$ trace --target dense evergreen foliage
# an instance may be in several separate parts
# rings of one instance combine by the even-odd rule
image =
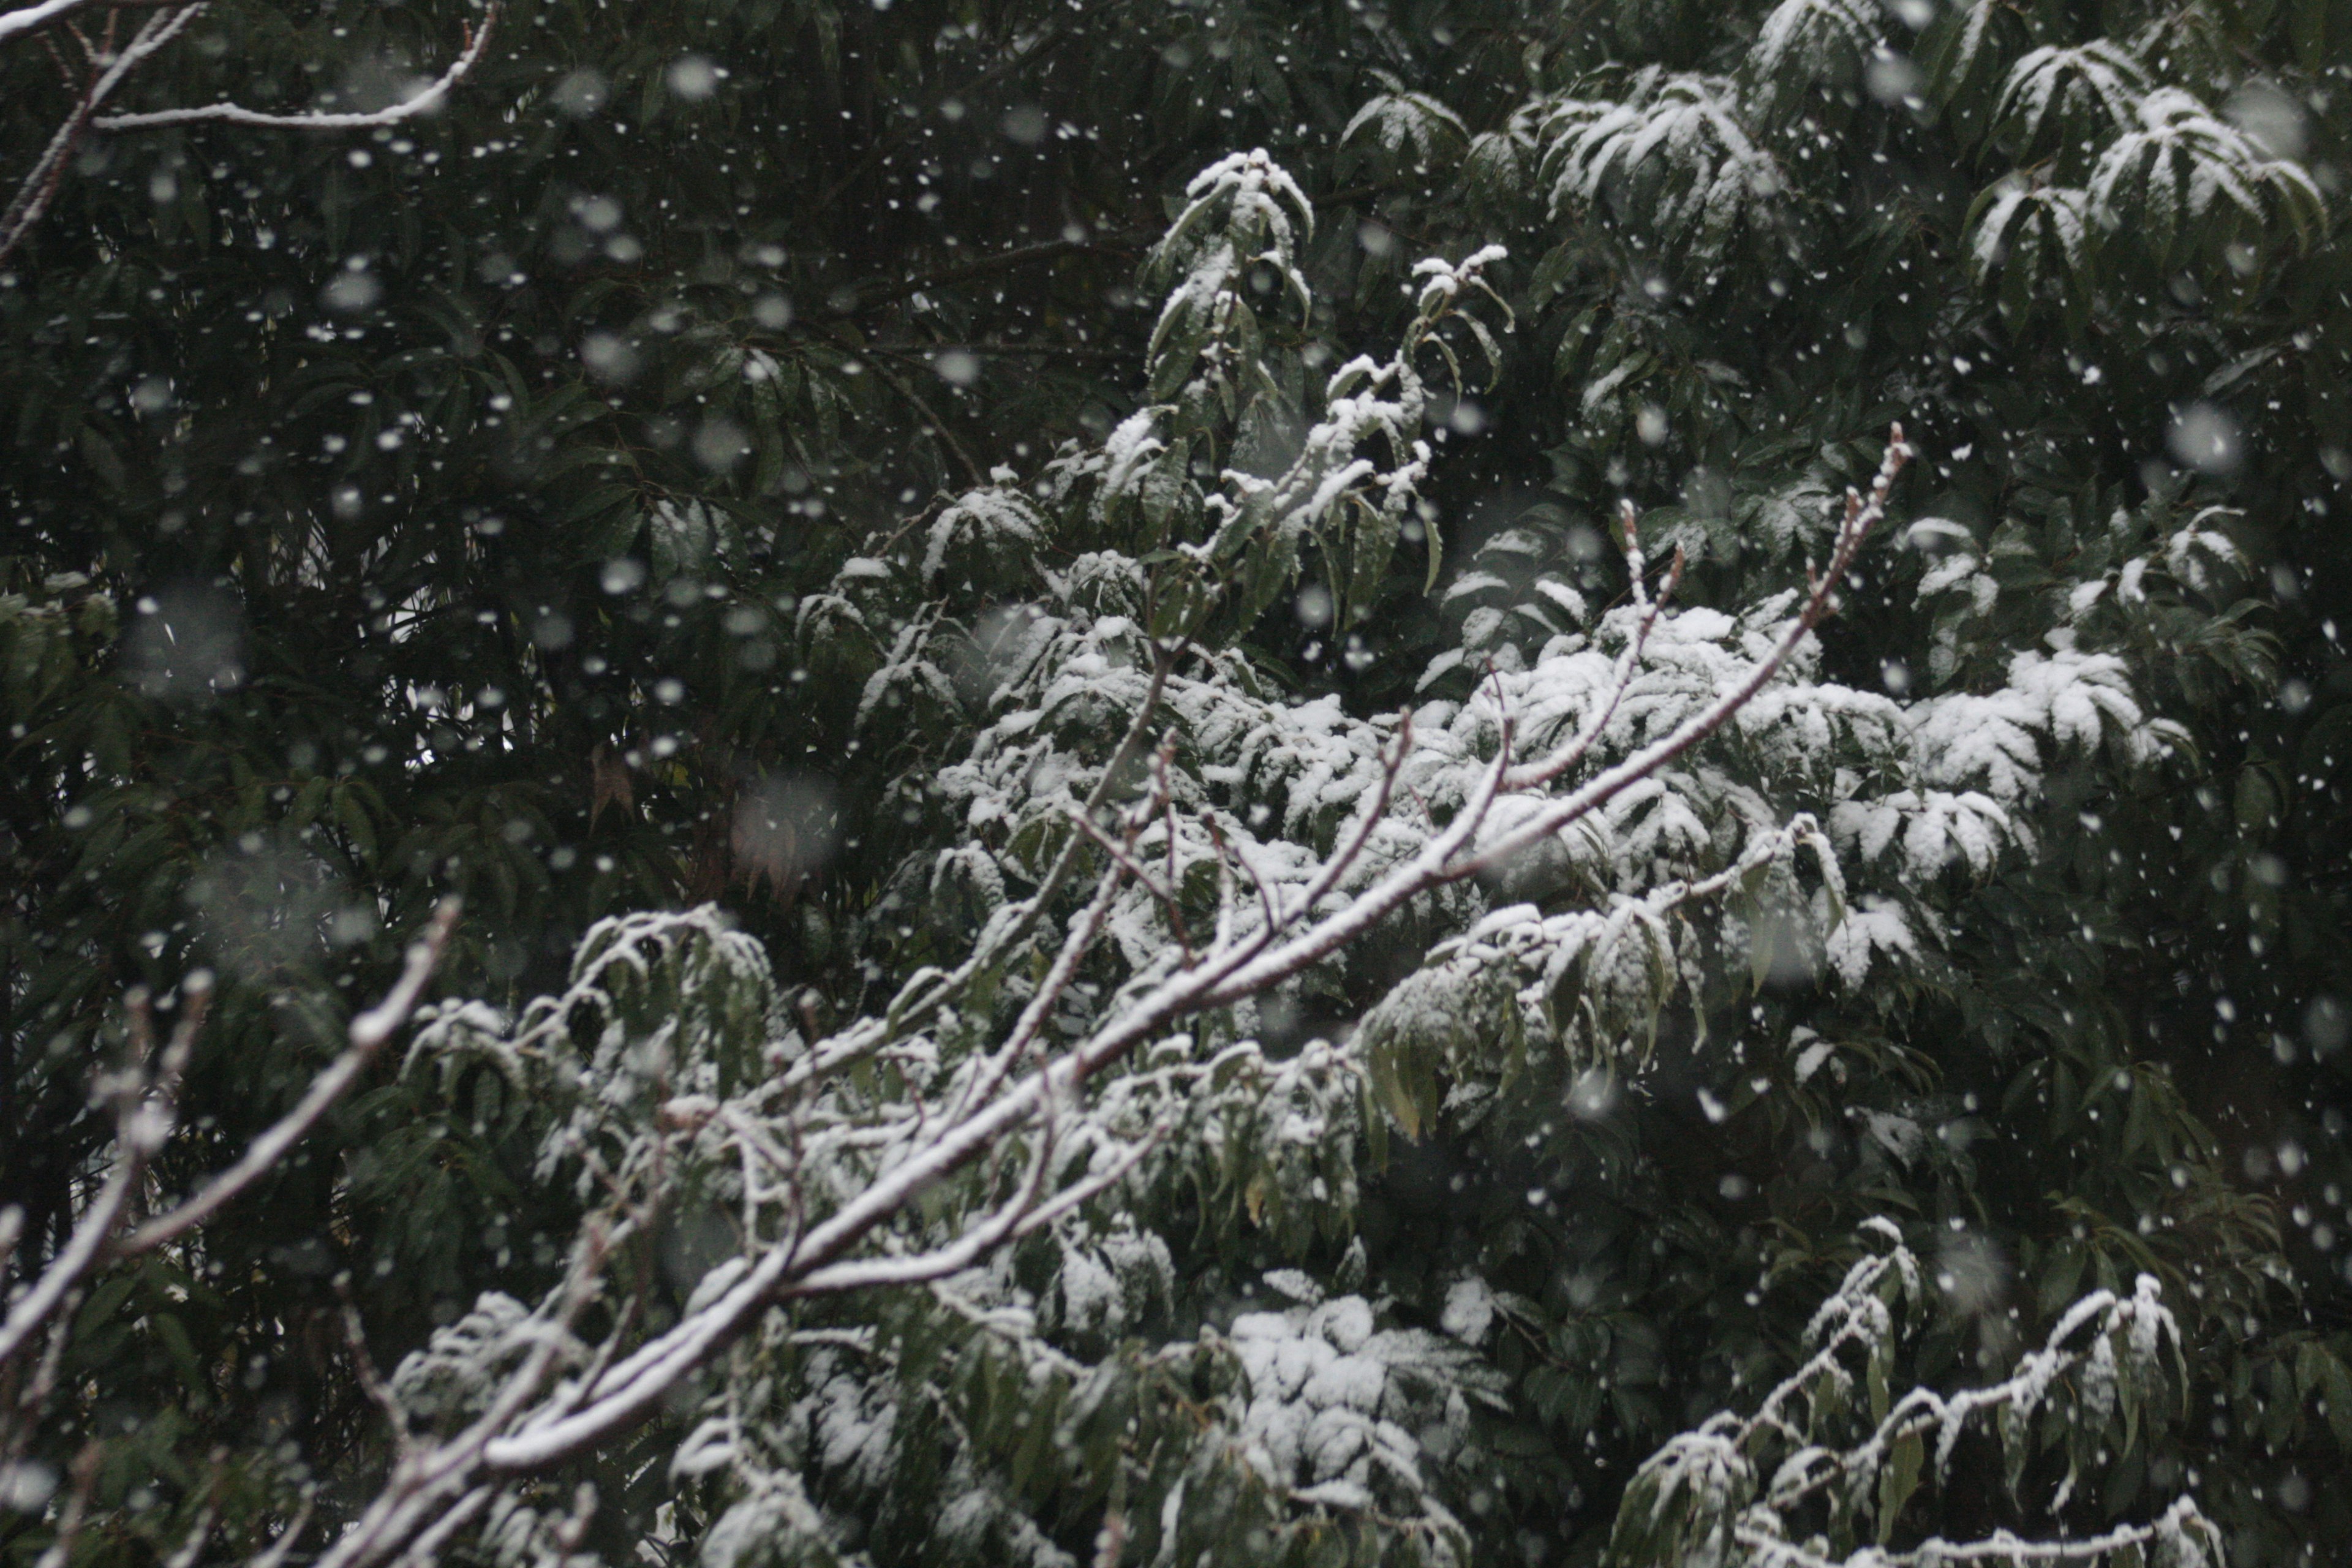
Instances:
[[[776,1222],[635,1051],[653,1038],[715,1107],[873,1027],[890,1048],[823,1105],[845,1128],[975,1070],[1082,916],[1075,881],[1007,938],[1090,797],[1103,822],[1153,784],[1120,736],[1166,731],[1165,901],[1131,889],[1046,1027],[1083,1041],[1213,923],[1223,855],[1296,892],[1400,757],[1392,864],[1462,813],[1510,723],[1538,753],[1593,715],[1621,653],[1650,639],[1585,771],[1630,757],[1740,677],[1785,623],[1899,420],[1916,453],[1823,626],[1735,721],[1538,852],[1417,900],[1283,987],[1173,1027],[1097,1086],[1102,1149],[1156,1136],[1120,1182],[957,1279],[780,1305],[643,1426],[528,1476],[441,1547],[449,1561],[936,1562],[1771,1562],[1727,1524],[1799,1443],[1761,1414],[1803,1405],[1820,1486],[1782,1510],[1805,1563],[1943,1538],[2093,1539],[2194,1499],[2234,1563],[2334,1561],[2351,1539],[2352,1161],[2347,1158],[2352,628],[2352,16],[2328,0],[1452,3],[702,0],[658,9],[524,0],[439,112],[370,132],[203,123],[88,134],[42,223],[0,264],[1,1199],[22,1209],[21,1275],[63,1246],[112,1148],[90,1081],[123,1048],[127,990],[218,976],[152,1200],[223,1166],[299,1094],[446,892],[466,900],[432,1023],[201,1239],[99,1274],[62,1345],[55,1408],[1,1458],[11,1556],[113,1563],[257,1552],[307,1505],[306,1558],[374,1495],[396,1447],[344,1328],[346,1306],[420,1432],[476,1414],[589,1216],[644,1200],[623,1255],[654,1331],[725,1292],[734,1255]],[[123,89],[135,107],[371,108],[447,61],[476,13],[453,0],[271,7],[224,0]],[[0,180],[32,166],[112,16],[0,46]],[[932,1246],[1018,1164],[945,1184],[889,1244]],[[974,955],[984,980],[919,1017],[894,1005]],[[1946,1402],[1876,1451],[1868,1434],[1915,1383]]]

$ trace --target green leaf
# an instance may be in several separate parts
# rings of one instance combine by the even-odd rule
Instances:
[[[1891,1542],[1901,1514],[1918,1486],[1924,1464],[1925,1440],[1921,1432],[1913,1429],[1895,1438],[1879,1475],[1877,1541],[1883,1546]]]

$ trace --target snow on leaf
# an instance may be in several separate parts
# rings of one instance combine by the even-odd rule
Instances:
[[[961,574],[987,578],[1014,574],[1043,539],[1043,525],[1033,506],[1019,491],[999,487],[969,491],[944,510],[930,527],[919,574],[927,584],[936,581],[952,555]]]
[[[1454,111],[1425,92],[1399,89],[1370,99],[1349,121],[1339,141],[1343,148],[1359,144],[1359,138],[1386,153],[1389,167],[1440,164],[1456,160],[1469,140],[1467,128]]]
[[[1754,142],[1737,114],[1734,85],[1721,77],[1664,73],[1651,67],[1630,79],[1622,100],[1569,99],[1556,102],[1545,117],[1542,177],[1550,184],[1552,213],[1608,200],[1626,219],[1649,226],[1662,242],[1685,247],[1700,261],[1720,257],[1739,227],[1769,224],[1787,184],[1774,158]]]
[[[1761,25],[1743,65],[1752,100],[1766,121],[1780,124],[1802,100],[1802,89],[1817,80],[1850,72],[1882,37],[1883,24],[1875,0],[1781,0]]]
[[[2052,128],[2066,128],[2078,138],[2132,125],[2148,83],[2140,63],[2122,47],[2105,38],[2076,47],[2044,46],[2028,52],[2011,68],[1994,110],[1995,133],[2008,137],[2021,150],[2038,146]]]

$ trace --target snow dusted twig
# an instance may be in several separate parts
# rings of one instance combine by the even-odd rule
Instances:
[[[1893,1244],[1885,1251],[1856,1260],[1807,1328],[1813,1352],[1744,1419],[1727,1412],[1671,1440],[1639,1468],[1619,1510],[1613,1554],[1677,1560],[1695,1549],[1745,1568],[1921,1568],[1948,1563],[2093,1563],[2162,1546],[2182,1568],[2218,1560],[2218,1537],[2187,1496],[2149,1523],[2118,1525],[2093,1536],[2035,1541],[2002,1529],[1978,1542],[1927,1541],[1904,1552],[1885,1546],[1914,1489],[1926,1475],[1944,1476],[1961,1434],[1979,1416],[1996,1421],[2015,1487],[2027,1456],[2034,1419],[2047,1405],[2071,1400],[2070,1442],[2103,1445],[2119,1408],[2158,1419],[2162,1343],[2168,1338],[2178,1363],[2180,1333],[2154,1279],[2143,1274],[2127,1300],[2102,1289],[2078,1300],[2005,1380],[1947,1395],[1920,1386],[1889,1402],[1885,1386],[1898,1335],[1896,1308],[1923,1295],[1922,1269],[1891,1222],[1876,1218],[1864,1226]],[[1869,1498],[1877,1500],[1876,1544],[1842,1553],[1798,1517],[1808,1505],[1829,1502],[1833,1528],[1852,1535]],[[1825,1445],[1864,1373],[1847,1363],[1860,1353],[1879,1414],[1860,1441],[1843,1449]],[[2074,1485],[2073,1466],[2050,1507],[2063,1509]],[[1930,1466],[1926,1436],[1937,1433]],[[1757,1480],[1782,1455],[1761,1488]]]
[[[1132,874],[1150,886],[1149,877],[1133,862],[1132,844],[1161,804],[1154,798],[1124,815],[1122,838],[1112,841],[1080,813],[1076,817],[1077,827],[1112,851],[1112,865],[1098,880],[1097,893],[1073,924],[1054,963],[1017,1019],[1003,1047],[991,1058],[954,1113],[961,1115],[986,1100],[1030,1048],[1055,1006],[1076,976],[1079,964],[1102,931],[1126,879]]]
[[[77,102],[0,216],[0,260],[5,260],[45,214],[62,181],[69,155],[89,128],[97,110],[131,73],[180,34],[205,8],[202,3],[158,12],[141,26],[130,43],[110,60],[99,56],[92,60],[93,74]]]
[[[484,1008],[443,1010],[414,1058],[479,1050],[511,1073],[542,1073],[564,1105],[542,1141],[541,1161],[645,1237],[690,1168],[709,1173],[741,1228],[734,1254],[706,1272],[674,1317],[632,1310],[652,1286],[603,1269],[612,1242],[575,1248],[572,1279],[531,1312],[505,1299],[478,1310],[488,1329],[446,1330],[426,1352],[467,1368],[481,1411],[457,1435],[418,1442],[320,1566],[368,1568],[414,1556],[509,1489],[595,1450],[667,1409],[781,1303],[950,1281],[1021,1237],[1064,1225],[1131,1178],[1170,1128],[1166,1099],[1218,1069],[1193,1062],[1116,1075],[1135,1054],[1177,1044],[1204,1017],[1271,994],[1406,909],[1582,820],[1719,731],[1770,683],[1825,616],[1911,452],[1897,427],[1869,497],[1850,496],[1830,562],[1773,645],[1668,733],[1555,796],[1549,789],[1587,761],[1621,709],[1682,575],[1679,558],[1654,590],[1632,517],[1624,536],[1637,613],[1629,645],[1571,739],[1530,763],[1516,753],[1518,718],[1503,702],[1495,754],[1468,760],[1455,809],[1439,820],[1406,777],[1425,758],[1409,714],[1386,733],[1328,851],[1277,866],[1237,820],[1181,784],[1164,748],[1155,767],[1137,768],[1154,733],[1193,725],[1193,681],[1174,675],[1192,646],[1116,618],[1152,660],[1148,684],[1133,664],[1115,677],[1130,721],[1075,812],[1062,795],[1042,797],[1035,829],[1063,837],[1027,899],[999,900],[961,963],[917,972],[884,1009],[826,1038],[771,1040],[760,1073],[723,1066],[701,1038],[734,1028],[677,1015],[702,992],[729,1018],[781,1017],[758,946],[710,910],[625,917],[592,931],[563,994],[533,1004],[513,1028]],[[1175,579],[1252,614],[1271,591],[1265,566],[1345,517],[1398,521],[1433,454],[1419,438],[1426,397],[1412,357],[1447,321],[1466,321],[1493,364],[1496,345],[1456,304],[1481,290],[1491,252],[1421,267],[1421,312],[1396,358],[1340,366],[1295,464],[1272,480],[1228,471],[1200,509],[1206,542],[1179,541],[1143,604]],[[1224,374],[1220,324],[1240,256],[1284,258],[1307,205],[1260,154],[1205,174],[1162,257],[1199,250],[1194,276],[1172,295],[1152,350],[1154,384]],[[1161,457],[1178,484],[1192,477],[1169,405],[1154,405],[1123,425],[1101,455],[1102,505]],[[1655,890],[1660,909],[1713,895],[1819,830],[1805,819],[1758,832],[1728,869]],[[1181,924],[1186,868],[1215,868],[1218,918],[1202,943]],[[569,1328],[592,1296],[612,1310],[593,1347],[574,1344]],[[627,1023],[630,996],[662,995],[664,1016]],[[1485,834],[1505,795],[1523,805],[1503,833]],[[1242,238],[1200,239],[1227,217]]]
[[[787,1069],[778,1087],[793,1093],[902,1037],[914,1020],[923,1020],[961,999],[980,976],[989,972],[1027,940],[1076,868],[1087,847],[1083,835],[1071,834],[1033,894],[1000,915],[982,931],[970,957],[950,973],[924,969],[909,980],[880,1017],[865,1019],[835,1037],[818,1044],[806,1058]],[[1184,647],[1171,641],[1158,647],[1152,676],[1138,711],[1078,812],[1090,820],[1110,802],[1115,785],[1139,752],[1158,716],[1166,682]]]
[[[929,1282],[961,1273],[1012,1237],[1024,1218],[1035,1210],[1045,1193],[1054,1140],[1048,1132],[1038,1138],[1032,1151],[1026,1173],[1013,1196],[950,1244],[919,1255],[850,1260],[813,1271],[776,1292],[781,1299]]]
[[[1639,613],[1633,634],[1617,659],[1606,697],[1592,708],[1579,730],[1548,756],[1507,771],[1503,785],[1511,790],[1529,789],[1549,782],[1579,765],[1606,731],[1640,670],[1643,650],[1660,616],[1679,586],[1685,566],[1685,554],[1677,545],[1672,566],[1654,600],[1649,597],[1645,584],[1646,561],[1640,545],[1636,518],[1631,501],[1626,501],[1622,520],[1632,593]]]
[[[1980,1541],[1956,1542],[1935,1537],[1910,1550],[1896,1552],[1874,1547],[1846,1558],[1832,1558],[1743,1521],[1733,1528],[1734,1540],[1748,1552],[1744,1568],[1936,1568],[1953,1563],[1993,1563],[2018,1568],[2029,1563],[2098,1563],[2131,1548],[2145,1551],[2165,1542],[2185,1542],[2199,1534],[2211,1539],[2211,1527],[2189,1498],[2177,1499],[2158,1520],[2146,1524],[2125,1524],[2088,1537],[2030,1541],[2003,1529]]]
[[[218,1506],[215,1499],[208,1498],[198,1510],[196,1519],[177,1548],[163,1562],[162,1568],[194,1568],[218,1519]]]
[[[135,5],[143,8],[181,4],[184,0],[42,0],[42,3],[0,13],[0,44],[4,44],[16,36],[37,31],[88,5],[100,5],[110,10]]]
[[[348,1028],[349,1047],[316,1077],[298,1105],[256,1139],[244,1156],[173,1209],[110,1244],[109,1257],[131,1257],[149,1251],[195,1228],[277,1165],[355,1081],[413,1011],[441,957],[457,918],[458,900],[444,899],[423,937],[408,949],[403,973],[381,1003],[353,1018]]]
[[[308,1527],[315,1506],[315,1495],[306,1491],[294,1515],[272,1543],[248,1562],[245,1568],[280,1568]]]
[[[95,1439],[86,1441],[78,1451],[70,1468],[70,1485],[52,1541],[37,1560],[34,1568],[65,1568],[87,1519],[89,1500],[104,1450]]]
[[[121,131],[211,121],[263,128],[330,130],[360,129],[388,125],[437,110],[451,91],[476,67],[487,48],[499,16],[500,0],[489,0],[478,23],[467,25],[459,54],[441,76],[399,101],[378,110],[360,112],[277,114],[257,111],[226,102],[139,113],[98,117],[90,122],[98,130]]]
[[[436,110],[484,58],[503,0],[488,0],[478,21],[467,26],[458,56],[440,76],[397,102],[379,110],[349,113],[269,114],[226,102],[110,116],[98,111],[138,68],[182,33],[207,6],[206,0],[183,5],[166,1],[118,53],[91,52],[89,75],[73,107],[0,215],[0,260],[4,260],[44,216],[60,184],[72,152],[89,131],[118,132],[209,121],[269,129],[344,130],[384,126]],[[98,0],[44,0],[39,4],[0,14],[0,45],[38,30]]]
[[[1673,732],[1600,774],[1576,791],[1550,804],[1451,873],[1454,877],[1472,875],[1506,861],[1557,832],[1670,763],[1724,726],[1768,684],[1807,637],[1834,608],[1834,588],[1849,571],[1869,532],[1882,519],[1895,482],[1913,454],[1898,424],[1894,427],[1868,500],[1850,489],[1827,572],[1814,574],[1809,562],[1810,591],[1799,612],[1769,653],[1741,680],[1721,692],[1714,702],[1685,720]]]
[[[95,1088],[114,1110],[116,1155],[105,1184],[79,1218],[64,1246],[16,1300],[0,1324],[0,1369],[7,1366],[52,1317],[67,1314],[84,1278],[106,1258],[127,1204],[170,1131],[168,1104],[210,1000],[211,976],[198,970],[183,984],[184,1011],[153,1077],[146,1072],[152,1049],[144,994],[135,991],[130,999],[131,1059],[115,1073],[101,1075]]]
[[[530,1348],[521,1363],[499,1384],[487,1409],[457,1434],[440,1442],[416,1444],[399,1459],[381,1491],[329,1551],[317,1559],[317,1568],[351,1568],[381,1562],[396,1553],[400,1562],[429,1563],[439,1543],[471,1521],[496,1495],[492,1487],[476,1484],[484,1448],[495,1436],[524,1415],[562,1358],[576,1345],[569,1330],[600,1292],[602,1270],[613,1248],[631,1228],[626,1219],[609,1226],[603,1215],[593,1219],[575,1247],[568,1276],[541,1311],[525,1321],[521,1335]],[[629,1315],[625,1312],[615,1333],[626,1333]],[[559,1408],[565,1391],[558,1390]]]
[[[180,1017],[159,1056],[153,1049],[150,1001],[138,990],[126,998],[130,1053],[122,1068],[98,1077],[96,1091],[112,1108],[116,1128],[111,1168],[66,1241],[36,1279],[24,1285],[0,1325],[0,1376],[21,1375],[13,1400],[0,1416],[0,1462],[16,1463],[47,1407],[72,1316],[89,1275],[110,1263],[136,1257],[185,1237],[283,1162],[328,1109],[347,1092],[383,1046],[406,1022],[441,956],[458,910],[456,900],[444,900],[424,937],[411,948],[402,974],[383,1002],[352,1020],[348,1049],[317,1075],[297,1106],[257,1137],[243,1157],[171,1210],[125,1231],[131,1198],[143,1185],[155,1156],[172,1136],[180,1083],[212,995],[211,976],[198,970],[183,980]],[[61,1563],[81,1521],[82,1506],[70,1498],[48,1553]],[[0,1268],[13,1258],[22,1216],[14,1208],[0,1214]],[[20,1374],[16,1364],[38,1334],[47,1341],[40,1361]]]
[[[0,44],[20,33],[26,33],[45,26],[88,4],[91,0],[42,0],[42,3],[0,14]]]

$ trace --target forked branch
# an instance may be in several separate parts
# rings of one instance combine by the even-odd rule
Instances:
[[[226,102],[121,114],[100,112],[126,81],[207,9],[209,0],[187,4],[139,0],[42,0],[37,4],[0,13],[0,47],[62,22],[70,27],[72,13],[89,8],[153,10],[120,52],[95,51],[75,101],[0,215],[0,260],[5,260],[40,221],[56,197],[75,149],[90,132],[114,132],[205,121],[272,129],[330,131],[386,126],[435,111],[478,65],[488,47],[504,0],[488,0],[478,20],[466,27],[459,53],[441,75],[378,110],[346,113],[270,114]]]
[[[88,1279],[98,1268],[181,1239],[278,1166],[331,1106],[346,1094],[387,1040],[407,1021],[441,957],[458,911],[452,898],[440,904],[425,935],[409,949],[402,974],[382,1002],[352,1020],[347,1048],[315,1077],[299,1103],[256,1139],[244,1156],[162,1215],[126,1230],[127,1210],[174,1127],[181,1079],[212,995],[210,974],[197,970],[184,981],[179,1021],[159,1057],[152,1050],[148,999],[137,991],[128,1000],[130,1052],[122,1068],[99,1077],[96,1090],[113,1108],[116,1130],[108,1173],[62,1247],[16,1296],[0,1327],[0,1377],[9,1376],[40,1335],[69,1316]],[[43,1400],[34,1399],[0,1411],[0,1451],[21,1426],[39,1420]],[[22,1222],[13,1209],[0,1215],[0,1234],[12,1241]]]
[[[1507,717],[1500,750],[1463,809],[1407,860],[1332,908],[1319,907],[1346,882],[1389,816],[1393,784],[1412,744],[1408,725],[1384,757],[1381,783],[1299,897],[1279,898],[1262,887],[1257,921],[1238,921],[1229,899],[1210,947],[1152,967],[1089,1033],[1034,1067],[1021,1066],[1044,1041],[1044,1025],[1130,875],[1150,880],[1132,853],[1134,837],[1166,806],[1156,795],[1121,817],[1121,832],[1074,833],[1065,856],[1081,842],[1117,851],[1024,1008],[945,1116],[889,1121],[890,1158],[829,1215],[746,1257],[739,1272],[698,1310],[576,1385],[561,1414],[550,1410],[483,1444],[467,1474],[517,1475],[537,1472],[601,1444],[660,1409],[674,1389],[745,1331],[771,1304],[805,1294],[930,1279],[976,1261],[1053,1205],[1031,1175],[1012,1198],[926,1251],[858,1259],[859,1246],[908,1214],[928,1190],[1027,1132],[1044,1148],[1055,1107],[1077,1103],[1090,1078],[1195,1016],[1265,994],[1367,931],[1413,899],[1486,868],[1585,816],[1721,729],[1770,680],[1833,605],[1833,590],[1883,512],[1909,449],[1896,430],[1870,496],[1850,501],[1829,564],[1782,635],[1748,673],[1669,734],[1536,810],[1522,825],[1482,846],[1477,836],[1496,800],[1518,780]],[[793,1073],[798,1096],[880,1043],[870,1026],[813,1047]],[[1221,880],[1253,872],[1245,858],[1223,850]],[[961,985],[947,977],[920,996],[923,1003],[958,994]],[[1696,898],[1724,885],[1717,877],[1683,890]],[[1139,739],[1152,720],[1148,706],[1129,733]],[[1658,605],[1643,605],[1643,627],[1656,619]],[[1599,705],[1610,712],[1622,690]]]

